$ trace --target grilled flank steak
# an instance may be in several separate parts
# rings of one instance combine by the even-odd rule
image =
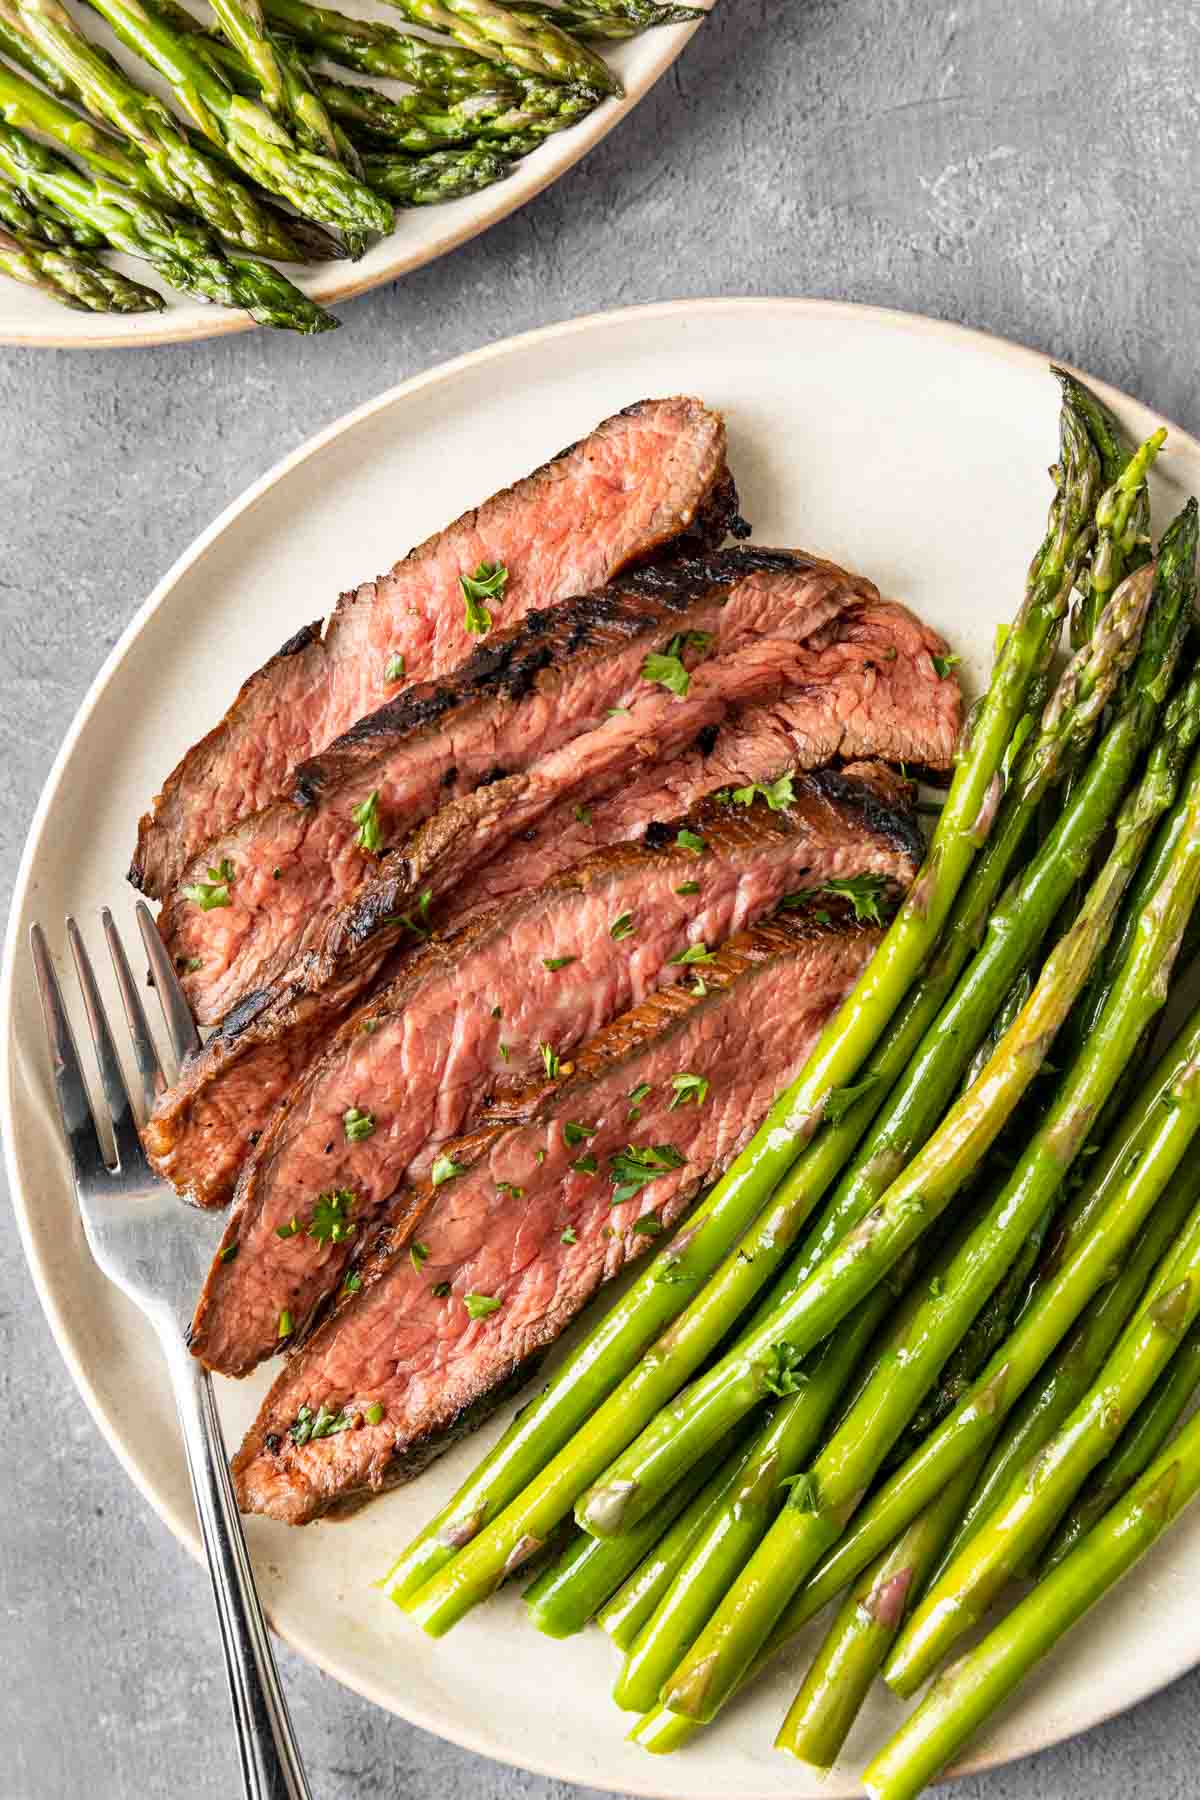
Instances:
[[[630,565],[673,544],[684,551],[713,548],[739,526],[736,491],[725,464],[726,434],[722,419],[695,399],[677,397],[641,402],[604,421],[587,437],[415,548],[387,574],[342,596],[323,634],[318,623],[304,628],[243,685],[225,719],[181,760],[140,825],[130,878],[151,896],[167,896],[197,852],[287,789],[291,770],[407,686],[447,674],[472,650],[460,581],[484,565],[505,567],[509,575],[495,612],[505,625],[517,623],[529,611],[599,587]]]
[[[692,1198],[736,1157],[779,1091],[797,1075],[819,1030],[849,990],[879,940],[880,928],[857,923],[850,904],[826,896],[738,935],[704,964],[691,964],[688,984],[663,988],[592,1037],[574,1057],[504,1106],[506,1120],[445,1144],[435,1178],[398,1195],[384,1229],[333,1312],[283,1368],[233,1465],[242,1509],[299,1524],[409,1478],[497,1400],[582,1308],[598,1287],[676,1222]]]
[[[231,1014],[156,1107],[146,1145],[161,1172],[203,1204],[223,1204],[249,1144],[398,944],[413,941],[404,920],[419,917],[424,896],[430,896],[430,917],[459,919],[490,901],[530,887],[602,845],[638,836],[650,823],[689,809],[714,787],[772,780],[814,744],[813,716],[834,705],[846,731],[819,744],[855,750],[864,738],[891,733],[903,717],[913,721],[903,745],[917,762],[948,763],[957,726],[959,697],[955,682],[938,680],[931,658],[941,643],[901,607],[877,601],[839,616],[832,640],[816,647],[769,639],[730,659],[711,660],[696,671],[685,702],[654,688],[627,716],[618,716],[526,770],[448,802],[397,852],[382,859],[379,874],[334,921],[323,943],[289,979],[250,997]],[[825,796],[857,813],[871,798],[860,782],[839,789],[833,772],[822,777]],[[642,726],[646,706],[655,707],[655,730]],[[888,780],[877,764],[872,785],[880,789]],[[752,706],[731,703],[748,694],[759,698]],[[904,804],[884,793],[884,809]],[[780,670],[801,680],[784,685]]]
[[[450,677],[416,687],[360,721],[325,751],[296,769],[294,799],[273,802],[209,848],[165,904],[158,926],[181,971],[190,1003],[201,1022],[212,1023],[246,994],[281,975],[318,939],[327,920],[369,880],[380,853],[399,844],[447,798],[528,767],[607,725],[614,741],[624,727],[652,734],[670,712],[677,732],[691,709],[697,730],[725,703],[731,682],[753,682],[752,659],[779,640],[781,657],[769,657],[773,672],[795,647],[835,629],[842,616],[876,595],[871,584],[804,555],[746,548],[632,573],[597,592],[531,615],[520,625],[488,637]]]
[[[865,784],[854,801],[830,798],[830,778],[795,774],[756,794],[753,789],[714,800],[648,834],[648,842],[611,847],[474,919],[473,923],[407,958],[396,977],[345,1022],[328,1049],[309,1067],[246,1163],[235,1206],[193,1325],[192,1348],[211,1367],[239,1376],[278,1350],[281,1312],[300,1333],[332,1289],[393,1193],[404,1183],[427,1176],[442,1146],[474,1123],[496,1084],[530,1078],[547,1057],[567,1058],[579,1043],[665,983],[691,979],[689,957],[753,924],[798,891],[848,879],[862,883],[863,911],[876,914],[883,884],[908,885],[921,847],[911,814],[886,813],[876,802],[874,830],[866,826]],[[318,1195],[353,1194],[341,1236],[312,1231]]]

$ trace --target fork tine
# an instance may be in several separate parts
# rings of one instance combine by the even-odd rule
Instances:
[[[155,1043],[149,1029],[141,998],[110,910],[106,906],[101,913],[102,923],[119,989],[141,1082],[144,1116],[148,1116],[158,1096],[164,1091],[166,1083]]]
[[[124,1169],[143,1163],[144,1157],[123,1071],[90,960],[75,920],[69,916],[66,922],[69,942],[81,987],[85,1009],[111,1118],[114,1141],[119,1166]]]
[[[173,1051],[180,1062],[201,1049],[201,1040],[188,1003],[154,919],[144,902],[139,901],[136,910],[139,927]]]
[[[77,1182],[106,1171],[106,1164],[73,1034],[42,928],[36,922],[30,928],[30,944],[52,1065],[57,1102]]]

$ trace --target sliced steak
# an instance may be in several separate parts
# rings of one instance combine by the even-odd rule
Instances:
[[[495,1084],[540,1068],[543,1044],[561,1056],[664,983],[691,977],[678,958],[693,944],[719,943],[774,910],[786,895],[833,880],[869,875],[906,886],[916,872],[920,841],[911,815],[890,814],[878,831],[864,829],[862,797],[831,799],[826,779],[796,775],[794,803],[774,812],[761,797],[749,806],[716,799],[656,832],[653,843],[612,847],[503,904],[407,960],[395,980],[350,1016],[325,1054],[309,1068],[242,1171],[235,1207],[192,1325],[192,1349],[213,1368],[240,1376],[277,1350],[279,1313],[286,1308],[297,1333],[304,1329],[397,1187],[427,1175],[440,1146],[469,1128]],[[353,1193],[353,1234],[333,1241],[309,1235],[316,1199],[323,1191]]]
[[[611,709],[628,709],[630,715],[607,719],[611,737],[622,728],[648,734],[672,713],[671,728],[680,733],[690,712],[698,729],[728,702],[730,674],[717,672],[734,660],[738,682],[752,683],[760,660],[781,692],[774,641],[790,656],[805,639],[824,642],[848,613],[876,595],[870,583],[800,554],[746,548],[632,573],[594,594],[537,613],[478,647],[450,678],[419,686],[364,719],[296,773],[295,802],[276,801],[215,843],[167,902],[158,925],[181,971],[190,1002],[200,1022],[214,1022],[244,994],[282,974],[320,932],[330,914],[354,895],[375,863],[371,850],[399,842],[452,794],[532,764],[603,726]],[[645,676],[648,658],[682,637],[680,656],[668,659],[686,687],[680,658],[696,671],[684,696]]]
[[[405,1192],[359,1273],[360,1284],[288,1362],[233,1464],[241,1507],[296,1524],[409,1478],[442,1449],[466,1415],[474,1421],[564,1329],[600,1286],[650,1243],[743,1148],[779,1090],[801,1069],[817,1033],[849,990],[879,940],[879,929],[858,925],[844,902],[778,916],[729,942],[702,971],[704,993],[680,985],[662,989],[592,1038],[556,1080],[538,1082],[506,1109],[511,1121],[451,1142],[446,1153],[461,1174]],[[662,1173],[626,1162],[631,1148],[655,1157]],[[629,1175],[645,1174],[645,1184],[614,1204]],[[683,1104],[673,1078],[684,1073],[697,1078]]]
[[[222,722],[182,758],[141,823],[130,878],[152,896],[165,897],[198,850],[287,789],[290,771],[408,684],[435,678],[458,666],[472,648],[459,581],[485,563],[506,566],[509,580],[494,610],[506,625],[518,622],[528,611],[601,586],[626,567],[673,543],[694,551],[715,547],[739,523],[736,490],[725,466],[725,428],[721,418],[693,398],[646,400],[603,422],[586,438],[412,550],[389,574],[342,595],[323,636],[318,623],[305,628],[243,686]],[[387,671],[402,656],[404,674],[389,682]]]
[[[662,709],[654,733],[645,733],[638,717],[613,719],[521,776],[512,776],[448,803],[398,853],[384,859],[378,880],[329,927],[325,942],[288,981],[252,996],[230,1015],[157,1106],[146,1135],[148,1150],[160,1171],[206,1205],[224,1204],[246,1149],[405,933],[399,921],[425,893],[443,897],[456,918],[537,883],[605,844],[628,840],[656,821],[688,810],[716,786],[771,780],[797,759],[789,729],[797,716],[799,743],[811,745],[800,708],[730,707],[725,725],[712,715],[698,733],[694,714],[674,703]],[[879,602],[856,611],[850,621],[861,647],[864,631],[881,673],[845,667],[836,642],[826,648],[837,661],[853,735],[838,742],[843,753],[854,754],[872,719],[857,720],[851,695],[870,683],[873,713],[885,720],[894,709],[890,677],[903,694],[920,675],[933,696],[933,705],[916,709],[933,723],[920,742],[932,762],[957,732],[959,698],[955,682],[937,682],[930,659],[941,643],[899,606]],[[693,685],[719,680],[731,699],[775,677],[757,654],[702,667]],[[788,666],[820,694],[823,652],[802,645]],[[877,764],[871,782],[889,808],[904,804]],[[824,778],[828,794],[856,805],[861,788],[840,789],[831,771]],[[887,821],[867,819],[868,829],[888,831]],[[787,648],[772,643],[771,658]]]

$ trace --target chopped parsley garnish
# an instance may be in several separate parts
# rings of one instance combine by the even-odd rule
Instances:
[[[651,1084],[643,1082],[637,1085],[629,1094],[629,1118],[636,1117],[643,1102],[648,1096],[652,1090]]]
[[[800,1512],[815,1513],[819,1510],[819,1492],[816,1477],[812,1472],[805,1472],[784,1479],[779,1485],[790,1488],[788,1504]]]
[[[381,1403],[373,1402],[364,1409],[363,1417],[367,1424],[373,1426],[378,1425],[382,1421],[384,1414],[384,1409]]]
[[[316,1201],[312,1219],[306,1228],[307,1234],[320,1242],[338,1243],[352,1235],[356,1228],[350,1220],[357,1197],[352,1190],[333,1190],[319,1195]]]
[[[943,680],[948,676],[952,669],[959,665],[961,661],[961,657],[955,654],[948,654],[944,656],[935,655],[931,658],[934,668],[939,678]]]
[[[351,1269],[347,1274],[343,1283],[343,1293],[352,1294],[361,1291],[363,1283],[361,1274],[356,1269]]]
[[[682,884],[674,890],[676,894],[681,896],[696,894],[700,892],[700,884],[695,881],[690,881]]]
[[[385,682],[393,683],[403,678],[406,672],[405,656],[400,653],[393,653],[389,658],[385,666]]]
[[[701,942],[689,946],[669,959],[670,963],[674,965],[688,965],[709,964],[715,961],[715,953],[708,951],[707,947]]]
[[[183,972],[188,973],[193,973],[198,971],[204,966],[203,959],[199,957],[192,957],[185,960],[183,964]]]
[[[577,1244],[577,1235],[573,1226],[568,1225],[563,1231],[560,1237],[560,1242],[565,1245],[571,1246]]]
[[[418,898],[416,907],[407,912],[386,916],[382,922],[386,924],[401,924],[421,940],[430,936],[427,920],[432,901],[432,890],[425,890]]]
[[[491,1017],[494,1019],[499,1020],[503,1017],[501,1008],[497,1003],[491,1010]]]
[[[651,652],[646,658],[641,670],[642,679],[660,685],[679,697],[687,697],[690,685],[690,674],[678,654]]]
[[[279,1314],[277,1335],[281,1340],[291,1335],[293,1328],[292,1316],[289,1310],[283,1309]]]
[[[500,1057],[503,1062],[508,1063],[510,1056],[510,1048],[504,1041],[497,1044],[497,1050]]]
[[[576,805],[573,810],[574,818],[583,825],[590,825],[592,821],[592,813],[590,807],[583,805]]]
[[[443,1153],[436,1158],[431,1168],[431,1180],[434,1187],[439,1186],[465,1172],[465,1165],[458,1165],[449,1154]]]
[[[665,1228],[656,1213],[650,1213],[641,1216],[633,1223],[632,1230],[635,1235],[656,1236],[661,1234]]]
[[[235,1241],[222,1249],[219,1253],[219,1261],[223,1263],[227,1263],[231,1261],[236,1257],[239,1247],[238,1243]]]
[[[409,1253],[410,1261],[415,1272],[419,1274],[430,1253],[428,1245],[419,1241],[414,1241],[409,1247]]]
[[[548,1043],[544,1042],[538,1045],[547,1078],[553,1079],[558,1076],[560,1067],[560,1059],[556,1050]]]
[[[502,1304],[501,1300],[497,1298],[474,1293],[467,1293],[464,1297],[464,1304],[468,1313],[472,1319],[481,1319],[499,1310]]]
[[[847,878],[832,878],[823,884],[823,891],[843,896],[852,902],[856,920],[872,922],[881,922],[880,902],[886,890],[886,883],[882,877],[866,874]]]
[[[751,806],[757,796],[762,796],[771,811],[778,811],[795,802],[792,774],[786,772],[772,783],[757,783],[734,790],[731,797],[736,805]]]
[[[282,1239],[287,1239],[297,1234],[300,1229],[297,1218],[294,1214],[289,1222],[276,1227],[276,1235]]]
[[[356,1142],[364,1140],[372,1135],[376,1127],[376,1122],[373,1113],[352,1106],[343,1115],[344,1134],[347,1141]]]
[[[573,1161],[570,1166],[573,1170],[582,1174],[592,1175],[598,1172],[598,1161],[594,1154],[588,1153]]]
[[[315,1415],[307,1404],[302,1404],[288,1435],[297,1446],[301,1447],[307,1443],[341,1433],[350,1428],[354,1418],[343,1409],[334,1413],[323,1401]],[[370,1421],[375,1424],[382,1415],[382,1407],[370,1409],[378,1411],[378,1418]]]
[[[707,995],[708,991],[707,986],[702,977],[697,976],[689,990],[694,996],[703,997]]]
[[[436,1298],[443,1298],[448,1297],[451,1291],[451,1284],[447,1279],[436,1283],[432,1284],[430,1291],[431,1295]]]
[[[780,1397],[796,1392],[807,1380],[800,1367],[804,1357],[785,1342],[780,1342],[771,1346],[769,1357],[762,1365],[763,1371],[762,1380],[764,1391]]]
[[[484,636],[492,627],[492,615],[486,604],[486,600],[499,598],[504,592],[509,578],[508,570],[504,565],[481,562],[473,574],[460,576],[460,587],[465,601],[465,630],[472,635]]]
[[[836,1124],[842,1121],[857,1101],[873,1090],[882,1077],[879,1073],[870,1073],[861,1082],[841,1088],[832,1089],[827,1098],[824,1113],[825,1123]]]
[[[589,1126],[573,1120],[566,1120],[563,1125],[563,1134],[564,1140],[568,1146],[574,1146],[585,1141],[596,1133],[597,1126]]]
[[[632,912],[626,911],[619,914],[612,922],[609,928],[612,939],[616,941],[620,941],[633,933],[634,929]]]
[[[546,1155],[545,1148],[539,1148],[535,1153],[535,1162],[539,1167],[544,1163]]]
[[[579,958],[573,954],[560,957],[542,957],[543,966],[550,972],[555,972],[571,964]]]
[[[671,1085],[674,1090],[674,1096],[671,1100],[669,1110],[693,1101],[698,1107],[704,1103],[709,1092],[710,1084],[707,1078],[691,1073],[680,1073],[672,1078]]]
[[[372,854],[378,853],[382,845],[382,832],[379,817],[379,790],[373,790],[366,799],[351,810],[351,820],[358,828],[355,841],[359,847]]]
[[[628,1145],[625,1150],[615,1153],[610,1160],[610,1178],[615,1186],[612,1201],[613,1206],[622,1204],[663,1173],[684,1166],[686,1159],[672,1144],[645,1146]]]
[[[226,856],[216,866],[207,868],[207,880],[186,886],[182,890],[184,898],[195,903],[204,911],[232,906],[230,887],[234,884],[235,874],[233,863]]]
[[[505,1181],[498,1181],[496,1185],[497,1191],[515,1200],[521,1200],[524,1196],[524,1187]]]
[[[698,1282],[699,1275],[687,1272],[681,1266],[681,1259],[677,1256],[666,1258],[654,1272],[653,1281],[658,1285],[670,1285]]]
[[[628,716],[630,711],[629,707],[623,706],[616,706],[606,709],[605,716],[609,718],[619,716]]]
[[[677,834],[676,845],[696,855],[702,855],[707,847],[704,838],[686,828],[682,828]]]

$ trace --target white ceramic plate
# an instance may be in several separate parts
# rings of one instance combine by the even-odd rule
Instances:
[[[470,240],[541,192],[572,166],[616,126],[670,66],[698,26],[694,23],[659,28],[624,43],[596,46],[623,81],[625,97],[604,102],[576,126],[558,133],[516,164],[513,174],[476,194],[447,204],[398,211],[394,231],[374,245],[362,259],[286,269],[314,300],[331,307],[410,272]],[[64,348],[146,345],[195,340],[255,328],[250,316],[167,290],[145,264],[124,256],[114,258],[114,266],[162,291],[168,305],[162,313],[123,315],[74,312],[35,290],[6,279],[0,280],[0,343]],[[74,8],[90,36],[134,70],[140,83],[166,95],[168,91],[148,68],[122,48],[95,14]],[[394,9],[376,0],[337,0],[341,10],[409,29]],[[370,84],[397,95],[405,91],[400,84],[372,80]],[[362,79],[330,64],[330,72],[347,81]],[[664,158],[672,154],[669,140],[657,149]],[[717,0],[694,0],[699,6],[714,6]]]
[[[1058,395],[1043,357],[930,321],[822,302],[713,300],[608,314],[491,346],[404,384],[326,431],[251,488],[179,561],[119,641],[69,732],[40,804],[18,879],[3,994],[2,1119],[17,1212],[37,1286],[67,1364],[97,1422],[141,1490],[183,1543],[197,1552],[191,1503],[166,1384],[148,1331],[88,1262],[65,1174],[25,946],[29,921],[40,916],[58,942],[67,910],[90,925],[106,900],[130,926],[134,901],[122,881],[136,818],[161,776],[221,711],[243,675],[344,588],[388,565],[411,544],[622,406],[644,396],[691,390],[725,411],[743,507],[760,541],[802,544],[860,568],[948,633],[977,681],[987,662],[995,623],[1015,611],[1028,558],[1043,529]],[[852,1737],[847,1762],[824,1784],[770,1747],[802,1662],[793,1657],[685,1754],[657,1761],[623,1743],[624,1722],[606,1698],[616,1668],[608,1641],[597,1631],[554,1645],[527,1627],[511,1590],[435,1644],[370,1587],[490,1439],[482,1432],[409,1487],[381,1499],[350,1523],[298,1531],[250,1519],[249,1541],[273,1624],[303,1654],[379,1705],[475,1750],[582,1784],[679,1800],[849,1794],[866,1751],[898,1713],[884,1696],[873,1701]],[[975,1752],[977,1762],[1015,1757],[1077,1731],[1144,1696],[1200,1658],[1200,1508],[1067,1643]],[[1174,430],[1156,498],[1161,515],[1200,482],[1200,444]],[[235,1443],[267,1380],[219,1385],[227,1435]],[[1139,404],[1107,395],[1139,437],[1160,422]]]

